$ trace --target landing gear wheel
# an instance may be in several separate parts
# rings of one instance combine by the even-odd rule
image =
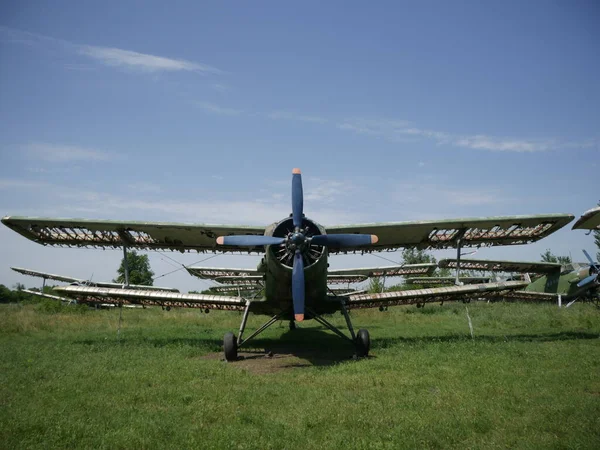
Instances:
[[[356,339],[356,348],[358,357],[367,357],[370,349],[370,339],[369,332],[365,329],[359,329]]]
[[[227,332],[224,336],[224,341],[223,345],[225,358],[227,362],[237,361],[238,357],[237,350],[238,350],[236,336],[231,332]]]
[[[290,320],[289,325],[289,329],[293,331],[294,330],[296,329],[296,324],[294,320]]]

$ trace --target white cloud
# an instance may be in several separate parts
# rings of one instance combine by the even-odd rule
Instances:
[[[218,74],[223,72],[214,67],[181,59],[175,59],[116,48],[102,47],[83,45],[85,46],[78,46],[78,53],[96,60],[108,66],[122,67],[139,70],[147,72],[172,71],[190,71],[202,74],[209,73]]]
[[[48,185],[47,183],[35,181],[27,180],[5,179],[0,179],[0,189],[37,189],[47,187]]]
[[[516,139],[506,139],[496,138],[484,135],[474,135],[453,140],[453,144],[460,147],[464,147],[468,148],[495,151],[526,152],[546,151],[554,147],[551,142]]]
[[[510,152],[538,152],[564,148],[589,148],[596,144],[591,140],[581,142],[550,140],[497,137],[480,134],[468,135],[459,135],[446,132],[415,127],[411,122],[400,120],[378,119],[348,119],[337,125],[339,129],[360,134],[376,136],[394,142],[403,141],[402,136],[408,136],[418,139],[428,139],[433,141],[438,145],[451,145],[457,147],[479,150]]]
[[[68,41],[30,32],[0,26],[0,35],[4,41],[32,46],[41,45],[57,48],[89,58],[108,66],[153,73],[158,72],[188,71],[201,74],[223,74],[221,70],[212,66],[183,59],[176,59],[117,48],[76,44]],[[70,70],[90,70],[87,66],[80,64],[66,64],[65,67]]]
[[[239,115],[244,112],[241,110],[225,107],[220,106],[212,103],[206,102],[195,102],[194,104],[202,109],[207,112],[216,114],[221,115],[225,115],[234,116]]]
[[[103,151],[76,146],[60,145],[45,143],[32,143],[23,147],[25,151],[37,159],[41,159],[45,161],[60,163],[76,161],[110,161],[119,158],[116,154]]]

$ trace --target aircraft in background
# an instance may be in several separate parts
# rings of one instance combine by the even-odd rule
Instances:
[[[517,289],[498,296],[505,299],[511,299],[541,301],[556,301],[560,307],[563,301],[569,301],[567,307],[579,299],[590,300],[597,304],[600,300],[600,265],[592,259],[584,249],[583,252],[590,263],[571,263],[565,264],[542,262],[529,262],[465,259],[460,260],[460,269],[489,272],[501,272],[509,274],[519,273],[526,275],[527,284],[524,289]],[[457,259],[443,259],[438,262],[439,267],[445,268],[456,269],[458,264]],[[532,274],[537,276],[533,281],[528,277]]]
[[[82,303],[149,304],[244,311],[238,335],[229,332],[224,337],[224,351],[227,362],[237,359],[238,349],[279,320],[299,321],[312,319],[356,346],[357,356],[367,356],[370,346],[370,337],[367,330],[361,328],[356,334],[347,311],[356,308],[383,307],[504,295],[513,290],[524,288],[527,282],[513,281],[379,293],[352,293],[337,295],[328,288],[333,280],[353,280],[375,276],[417,275],[432,269],[403,265],[329,271],[328,256],[342,253],[383,251],[409,247],[424,249],[456,248],[459,256],[462,247],[472,247],[527,244],[542,239],[571,222],[574,216],[567,214],[554,214],[366,224],[323,226],[304,216],[303,191],[300,169],[292,171],[292,214],[269,226],[214,225],[23,217],[4,217],[1,222],[26,238],[43,245],[101,248],[132,248],[148,250],[165,250],[236,253],[256,253],[262,255],[256,270],[232,269],[190,268],[192,274],[234,284],[259,283],[264,294],[261,298],[181,293],[133,288],[126,283],[124,288],[77,285],[54,288],[58,292]],[[267,315],[271,318],[244,340],[247,317],[250,312]],[[329,322],[323,315],[340,311],[344,315],[350,337]]]

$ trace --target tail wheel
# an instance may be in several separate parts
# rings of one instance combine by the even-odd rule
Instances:
[[[356,339],[357,357],[367,357],[370,349],[370,339],[369,332],[365,329],[359,329]]]
[[[238,350],[236,336],[231,332],[227,332],[224,336],[224,342],[223,344],[225,359],[228,362],[236,361],[238,357],[237,350]]]

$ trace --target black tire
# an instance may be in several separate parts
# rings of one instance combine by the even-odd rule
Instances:
[[[367,357],[370,349],[370,339],[369,332],[365,329],[360,329],[357,334],[356,341],[357,357]]]
[[[296,324],[294,320],[291,320],[289,323],[289,328],[291,331],[296,330]]]
[[[228,362],[236,361],[238,358],[238,352],[237,341],[235,335],[231,332],[227,332],[224,336],[224,344],[223,344],[225,359]]]

